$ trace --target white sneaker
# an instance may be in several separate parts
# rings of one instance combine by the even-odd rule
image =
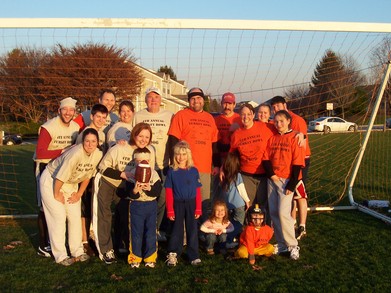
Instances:
[[[155,268],[156,264],[155,262],[146,262],[145,265],[145,267],[154,268]]]
[[[293,247],[289,247],[290,254],[290,258],[293,260],[298,260],[300,256],[299,253],[300,247],[298,246],[291,246]]]
[[[135,262],[130,264],[131,268],[139,268],[140,267],[140,263],[139,262]]]
[[[167,266],[176,266],[177,262],[178,262],[177,259],[177,253],[170,252],[167,256],[167,261],[166,259]]]
[[[201,259],[198,258],[196,259],[192,261],[191,260],[191,265],[196,266],[201,264]]]

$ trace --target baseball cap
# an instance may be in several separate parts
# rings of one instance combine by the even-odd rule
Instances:
[[[74,99],[70,97],[68,97],[60,101],[60,109],[64,108],[65,107],[70,107],[76,109],[76,106],[77,100]]]
[[[155,87],[151,87],[146,90],[146,95],[147,95],[152,92],[154,92],[159,95],[161,95],[161,93],[159,89]]]
[[[195,96],[200,96],[204,98],[205,100],[205,96],[204,93],[202,89],[197,87],[194,87],[190,89],[187,95],[188,96],[188,100],[191,100],[189,99]]]
[[[225,93],[224,93],[222,97],[222,103],[235,103],[235,95],[233,93],[229,92]]]

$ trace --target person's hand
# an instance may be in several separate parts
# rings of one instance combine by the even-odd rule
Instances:
[[[199,219],[200,217],[200,215],[196,214],[195,215],[195,219]]]
[[[55,200],[59,201],[60,203],[65,204],[65,199],[63,194],[64,193],[60,191],[59,194],[55,195],[57,194],[54,195]]]
[[[246,211],[250,208],[251,204],[250,206],[250,201],[245,203],[246,207],[245,209]]]
[[[215,233],[217,235],[221,235],[223,232],[223,230],[221,229],[217,229]]]
[[[285,195],[289,195],[294,192],[288,189],[285,189],[284,195],[285,193]]]
[[[77,203],[80,199],[81,198],[81,194],[80,196],[77,192],[73,192],[72,194],[67,200],[68,203],[71,204]]]
[[[170,221],[175,221],[175,216],[171,216],[169,217],[168,217]]]
[[[222,182],[224,178],[224,173],[221,167],[220,170],[219,176],[220,182]]]
[[[249,258],[248,256],[249,260],[249,264],[251,265],[254,265],[255,263],[255,255],[253,254],[249,254]]]
[[[142,191],[143,190],[150,191],[151,189],[150,183],[149,182],[147,183],[140,183]]]
[[[279,181],[280,178],[276,175],[274,175],[269,178],[271,179],[275,182]]]

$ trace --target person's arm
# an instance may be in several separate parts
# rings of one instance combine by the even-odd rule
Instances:
[[[175,220],[174,202],[173,191],[173,189],[171,188],[166,187],[166,206],[167,216],[171,221]]]
[[[82,196],[86,189],[90,181],[90,178],[86,179],[80,183],[79,188],[77,192],[73,192],[71,196],[70,196],[67,201],[70,205],[71,204],[78,202]]]
[[[212,145],[212,161],[214,168],[220,168],[222,164],[221,159],[220,152],[219,154],[218,144],[217,142],[213,142]],[[215,174],[214,174],[212,175],[217,175]]]
[[[86,126],[84,120],[83,115],[80,113],[77,117],[72,120],[77,123],[80,127],[80,133]]]
[[[103,175],[110,178],[115,179],[122,179],[121,175],[122,171],[117,170],[113,168],[107,167],[109,168],[106,168],[102,174]]]
[[[196,201],[195,218],[198,219],[202,214],[202,203],[201,188],[199,187],[197,187],[196,192]]]
[[[208,220],[207,220],[201,225],[200,230],[205,233],[213,233],[213,235],[216,231],[214,230],[216,229],[210,228],[211,222]]]
[[[297,183],[298,183],[299,179],[298,180],[301,170],[302,166],[300,165],[293,165],[292,168],[292,173],[288,183],[285,190],[290,191],[290,193],[295,191]]]
[[[179,142],[179,138],[176,137],[172,135],[169,135],[168,137],[167,146],[167,150],[169,155],[169,159],[172,164],[174,161],[174,146]]]
[[[229,222],[227,227],[222,231],[225,233],[230,233],[234,231],[234,227],[232,223],[230,222]]]
[[[53,179],[56,181],[54,181],[53,194],[55,199],[63,204],[65,204],[65,201],[63,193],[61,191],[61,187],[62,187],[64,183],[61,181],[57,179]]]
[[[62,149],[56,150],[48,150],[48,148],[52,140],[52,138],[48,131],[45,128],[41,127],[40,132],[38,138],[36,150],[36,158],[39,159],[50,159],[55,158],[61,155],[62,151]]]
[[[237,187],[239,194],[246,204],[246,208],[247,210],[250,206],[250,200],[249,198],[243,182],[241,182],[241,183],[237,185]]]
[[[160,195],[162,189],[162,185],[160,180],[158,180],[152,185],[150,190],[143,190],[144,192],[147,196],[156,198],[157,197]]]

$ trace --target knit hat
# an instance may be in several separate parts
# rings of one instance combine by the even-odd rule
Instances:
[[[60,109],[64,108],[65,107],[70,107],[76,109],[76,106],[77,100],[74,99],[70,97],[68,97],[60,101]]]

